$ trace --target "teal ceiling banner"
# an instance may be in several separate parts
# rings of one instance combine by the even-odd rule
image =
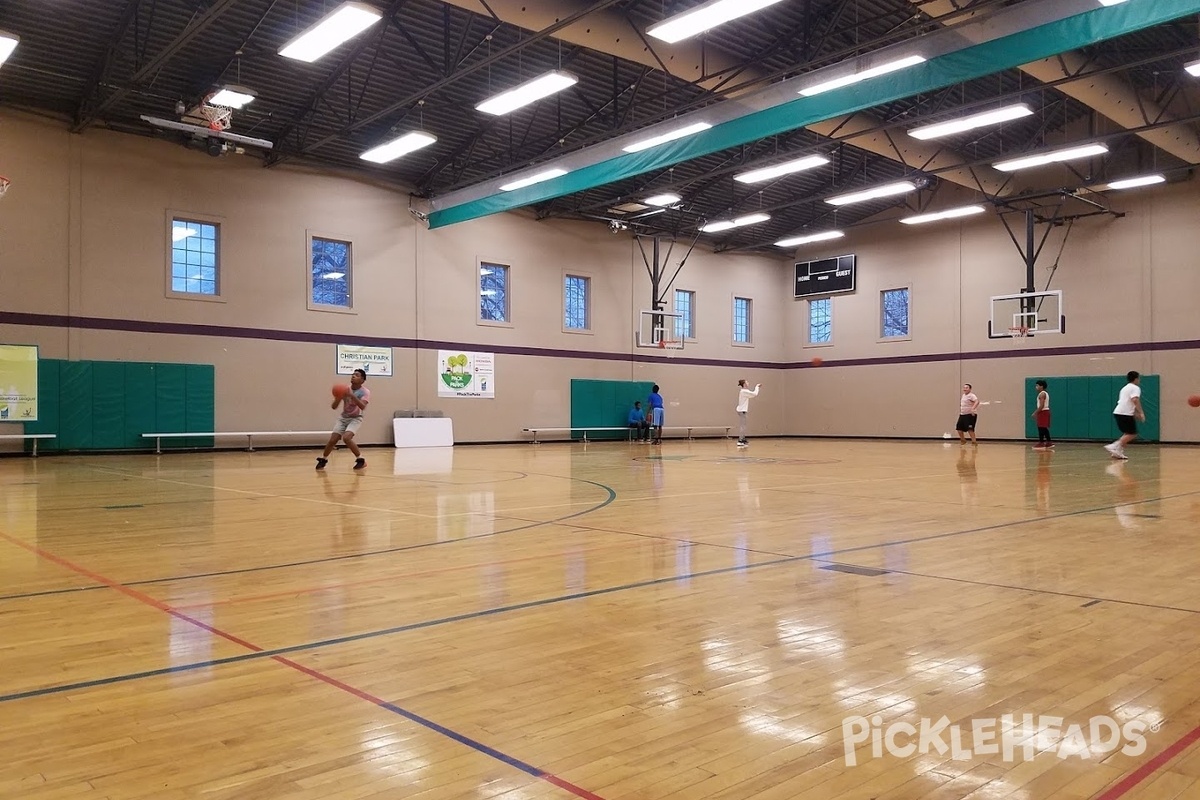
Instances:
[[[429,228],[440,228],[594,188],[775,135],[995,73],[1178,19],[1200,13],[1200,0],[1129,0],[1118,5],[1090,10],[933,57],[923,63],[855,85],[789,101],[714,125],[710,130],[639,152],[619,156],[575,169],[565,175],[514,191],[498,193],[441,207],[436,197],[429,218]],[[539,170],[554,167],[553,161],[539,165]],[[915,51],[921,39],[906,44]],[[455,193],[443,200],[452,203]],[[694,117],[680,118],[681,124]]]

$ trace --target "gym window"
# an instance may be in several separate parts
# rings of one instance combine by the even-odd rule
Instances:
[[[881,292],[881,339],[902,339],[910,337],[910,294],[908,288],[897,288]]]
[[[309,236],[310,263],[309,308],[313,310],[337,310],[346,311],[352,309],[352,247],[350,242],[314,236]]]
[[[171,235],[169,295],[180,297],[216,298],[220,296],[220,225],[214,222],[172,216],[170,231]]]
[[[568,274],[564,276],[564,330],[577,332],[590,330],[590,278],[582,276]]]
[[[674,311],[682,316],[674,318],[674,339],[678,341],[695,340],[695,291],[677,289],[674,293]]]
[[[747,298],[735,297],[733,304],[733,343],[743,345],[749,345],[752,341],[752,300]]]
[[[504,324],[511,323],[511,312],[509,296],[509,266],[485,261],[481,261],[479,267],[479,322],[486,324]]]
[[[830,344],[832,340],[831,319],[831,297],[809,299],[808,343],[813,345],[824,344]]]

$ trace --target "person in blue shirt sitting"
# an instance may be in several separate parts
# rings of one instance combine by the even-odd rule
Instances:
[[[629,413],[628,422],[629,429],[636,430],[636,439],[640,441],[649,439],[649,425],[644,412],[641,407],[640,401],[635,401],[632,408]]]
[[[650,417],[649,424],[656,430],[653,444],[661,444],[662,430],[664,422],[664,404],[662,396],[659,393],[661,388],[656,384],[652,386],[652,391],[648,398],[648,404],[650,408]]]

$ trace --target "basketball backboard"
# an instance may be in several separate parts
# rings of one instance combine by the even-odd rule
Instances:
[[[997,295],[990,299],[990,316],[988,332],[989,339],[1001,339],[1050,334],[1065,334],[1066,320],[1063,308],[1063,292],[1059,290]]]
[[[638,327],[635,331],[635,347],[642,348],[680,350],[684,349],[684,338],[681,334],[680,328],[684,315],[668,311],[640,310],[638,321]]]

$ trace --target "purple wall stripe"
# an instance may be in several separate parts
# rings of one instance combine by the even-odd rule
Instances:
[[[356,335],[163,322],[7,312],[0,312],[0,324],[50,328],[68,328],[176,335],[335,344],[352,344],[409,349],[482,351],[510,355],[624,362],[783,370],[815,368],[810,362],[767,362],[667,356],[660,354],[591,352],[587,351],[384,337],[365,337]],[[1003,350],[910,355],[824,361],[822,368],[976,360],[1184,350],[1200,349],[1200,339],[1168,342],[1138,342],[1088,346],[1037,348],[1018,346]]]

